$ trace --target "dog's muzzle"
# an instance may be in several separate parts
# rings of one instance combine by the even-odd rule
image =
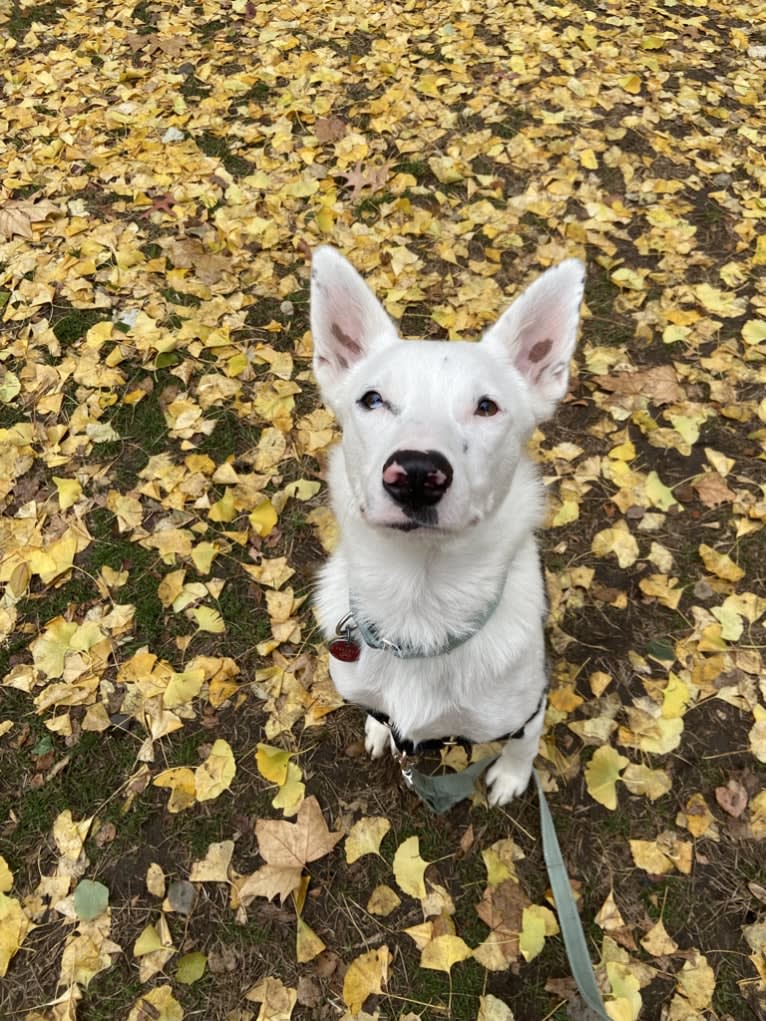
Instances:
[[[452,482],[453,471],[449,461],[437,451],[400,450],[393,453],[384,464],[382,474],[382,484],[387,493],[408,515],[417,517],[419,512],[433,507],[440,501]]]

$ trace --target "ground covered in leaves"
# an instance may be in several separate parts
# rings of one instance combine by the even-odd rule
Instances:
[[[329,240],[360,268],[408,336],[476,337],[529,278],[569,254],[589,264],[583,331],[570,397],[534,445],[551,497],[544,553],[551,601],[552,691],[539,761],[605,999],[613,1021],[763,1018],[766,1010],[766,685],[763,662],[766,397],[764,83],[766,44],[757,2],[361,2],[13,3],[0,13],[0,318],[0,977],[0,1015],[29,1021],[319,1019],[581,1019],[546,886],[534,795],[490,813],[481,799],[433,818],[398,784],[394,764],[370,764],[361,755],[359,713],[335,697],[308,603],[312,574],[335,536],[323,493],[323,458],[336,433],[311,384],[307,303],[309,249]]]

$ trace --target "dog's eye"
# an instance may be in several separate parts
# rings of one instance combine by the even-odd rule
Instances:
[[[373,390],[369,390],[363,394],[361,398],[357,402],[370,411],[383,406],[385,402],[379,392]]]
[[[499,410],[498,406],[495,401],[490,398],[485,396],[478,401],[475,412],[476,415],[486,417],[494,416]]]

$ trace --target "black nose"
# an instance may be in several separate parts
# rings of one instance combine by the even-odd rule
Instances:
[[[435,451],[399,450],[390,456],[383,467],[382,478],[384,488],[396,502],[406,508],[415,510],[436,505],[452,483],[453,473],[451,465],[443,455]]]

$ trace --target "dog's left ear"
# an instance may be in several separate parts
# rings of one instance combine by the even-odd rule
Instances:
[[[580,306],[584,289],[585,267],[579,259],[569,259],[546,271],[514,301],[510,307],[486,333],[482,340],[498,357],[509,359],[528,384],[533,401],[533,406],[538,422],[547,419],[568,389],[569,364],[576,342]]]
[[[362,278],[346,259],[330,246],[321,246],[314,251],[312,258],[311,289],[311,326],[314,350],[314,373],[325,397],[331,399],[335,387],[350,368],[373,351],[398,341],[398,334],[391,319]]]

